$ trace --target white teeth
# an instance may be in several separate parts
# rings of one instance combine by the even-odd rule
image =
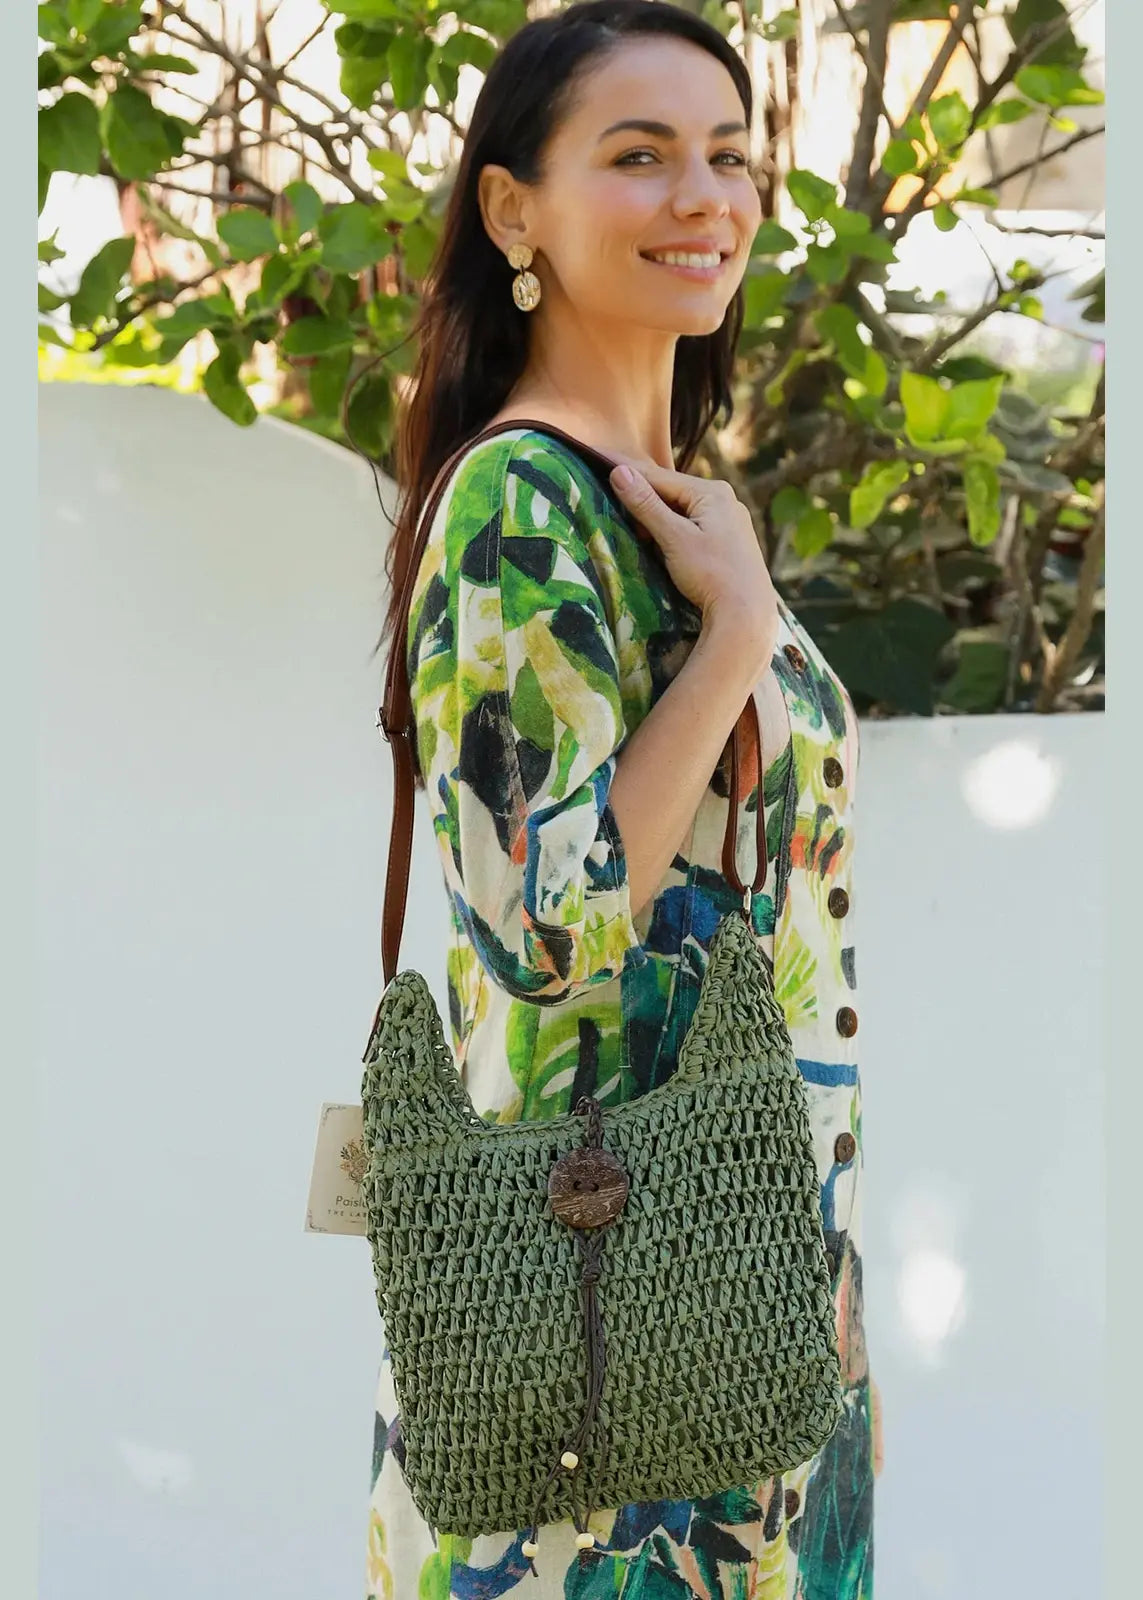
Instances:
[[[713,267],[718,265],[721,258],[718,252],[706,254],[671,252],[649,253],[649,258],[660,262],[698,267]]]

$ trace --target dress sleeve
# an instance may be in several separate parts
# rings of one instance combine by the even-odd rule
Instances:
[[[455,801],[462,917],[491,980],[517,997],[551,1005],[619,975],[625,963],[647,960],[632,921],[624,847],[608,795],[625,733],[616,645],[608,610],[608,588],[596,568],[583,524],[587,509],[571,469],[555,449],[517,440],[503,452],[494,506],[466,503],[463,484],[457,511],[465,536],[457,644],[463,712]]]

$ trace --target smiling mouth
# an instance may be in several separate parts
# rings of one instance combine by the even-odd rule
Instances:
[[[652,264],[668,268],[700,280],[710,280],[717,276],[733,252],[711,252],[666,252],[662,253],[640,252],[641,258]]]

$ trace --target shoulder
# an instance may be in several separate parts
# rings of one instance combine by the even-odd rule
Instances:
[[[450,528],[478,519],[497,517],[504,536],[546,535],[564,543],[588,542],[594,533],[622,522],[622,508],[577,453],[557,437],[523,425],[475,443],[457,462],[443,497],[442,513]]]

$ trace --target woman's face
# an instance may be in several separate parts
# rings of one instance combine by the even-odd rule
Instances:
[[[645,37],[623,41],[580,79],[573,108],[548,142],[544,182],[537,187],[517,186],[518,211],[505,190],[504,225],[492,234],[504,250],[517,239],[532,245],[535,255],[531,269],[539,277],[548,315],[566,298],[578,315],[682,335],[702,336],[717,329],[745,272],[750,247],[761,220],[761,204],[749,166],[749,136],[739,95],[726,68],[706,51],[683,40]],[[720,258],[715,266],[673,266],[651,257],[671,249]]]

